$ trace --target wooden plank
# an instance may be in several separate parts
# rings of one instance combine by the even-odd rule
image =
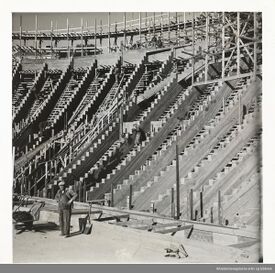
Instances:
[[[96,221],[100,221],[100,222],[104,221],[115,220],[119,221],[124,218],[130,219],[128,218],[130,218],[129,214],[125,214],[121,215],[115,215],[111,216],[98,219],[96,219]]]
[[[171,233],[175,233],[182,230],[192,229],[193,227],[193,225],[184,225],[186,226],[175,227],[177,228],[166,229],[154,231],[154,232],[164,234]]]
[[[71,213],[72,215],[85,214],[90,214],[88,213],[93,214],[99,214],[97,213],[101,214],[100,213],[102,214],[103,212],[102,210],[98,210],[92,211],[89,212],[89,209],[76,209],[71,211],[73,212]]]

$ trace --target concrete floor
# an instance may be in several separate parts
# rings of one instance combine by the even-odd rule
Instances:
[[[222,263],[249,262],[255,262],[253,256],[247,254],[247,251],[231,247],[227,247],[194,240],[180,239],[167,235],[152,233],[146,231],[131,229],[100,222],[93,222],[93,229],[91,235],[77,234],[69,238],[65,238],[59,235],[59,231],[55,229],[50,229],[48,224],[49,220],[44,218],[41,223],[36,232],[28,231],[18,234],[14,231],[13,252],[14,263],[117,263],[143,263],[147,264],[152,263]],[[182,243],[189,255],[187,258],[165,257],[166,252],[164,248],[178,248]],[[78,228],[76,224],[76,219],[72,219],[73,227],[71,233],[76,233]],[[52,219],[57,224],[56,219]]]

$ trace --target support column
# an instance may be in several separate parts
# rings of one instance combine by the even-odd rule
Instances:
[[[132,208],[132,183],[129,188],[129,200],[128,209],[131,210]]]
[[[195,43],[194,38],[194,12],[192,12],[192,84],[194,84],[194,73],[195,57],[195,46],[194,41]]]
[[[206,27],[205,31],[206,33],[206,37],[205,52],[206,50],[205,55],[205,83],[208,79],[208,41],[209,37],[208,39],[209,25],[209,19],[208,12],[206,12]]]
[[[213,223],[214,223],[213,211],[213,207],[211,207],[210,210],[210,222]]]
[[[222,214],[221,199],[221,192],[219,189],[218,194],[218,221],[219,225],[222,225]]]
[[[122,103],[119,109],[119,114],[120,128],[119,126],[120,130],[119,132],[120,138],[121,140],[123,137],[123,103]]]
[[[193,220],[193,189],[191,189],[190,192],[190,199],[189,197],[190,203],[190,220]]]
[[[179,168],[179,152],[178,143],[176,146],[176,219],[179,219],[180,217],[180,185]]]
[[[225,47],[224,49],[225,45],[225,14],[226,13],[222,12],[222,79],[224,79],[225,75]]]
[[[83,53],[83,18],[81,18],[81,56],[82,58],[84,54]]]
[[[170,26],[171,22],[170,17],[170,12],[168,12],[168,40],[170,43]]]
[[[35,17],[35,60],[37,57],[37,38],[38,24],[38,18],[36,14]]]
[[[176,11],[175,15],[176,29],[176,34],[175,32],[176,36],[176,45],[178,45],[178,26],[177,28],[178,22],[178,15]]]
[[[142,21],[141,16],[141,12],[139,12],[139,41],[141,45],[141,28],[142,22],[141,19]]]
[[[102,37],[103,29],[102,24],[102,20],[100,20],[100,46],[102,46]]]
[[[22,15],[20,15],[20,27],[19,32],[20,30],[20,35],[19,44],[21,48],[22,43],[21,45],[22,41]]]
[[[240,92],[238,95],[239,97],[239,125],[243,124],[242,123],[242,115],[243,117],[242,112],[242,100]]]
[[[50,44],[51,50],[51,54],[53,51],[53,21],[51,21],[51,40]]]
[[[111,195],[110,206],[113,207],[114,205],[114,187],[112,182],[111,187]]]
[[[86,180],[84,180],[83,189],[83,202],[86,202],[86,191],[87,185],[86,184]]]
[[[45,165],[45,176],[44,191],[44,197],[47,197],[47,190],[48,176],[48,162],[46,162]]]
[[[126,26],[127,28],[126,23],[126,14],[125,11],[123,15],[124,19],[124,49],[126,46],[127,41],[126,38],[127,40],[126,35],[126,31],[127,33]]]
[[[253,13],[254,21],[254,66],[253,70],[254,74],[254,79],[256,78],[257,62],[257,40],[256,42],[257,36],[257,22],[256,18],[257,20],[256,16],[257,16],[256,12]]]
[[[153,14],[153,37],[155,37],[155,11]]]
[[[241,74],[240,73],[240,14],[241,13],[237,12],[237,75]]]
[[[110,37],[110,29],[111,25],[110,18],[110,12],[108,12],[108,52],[110,53],[111,44]]]
[[[94,25],[94,29],[95,33],[94,38],[94,55],[96,56],[97,42],[97,38],[96,40],[97,33],[96,35],[97,31],[97,21],[95,17]]]
[[[174,194],[174,188],[171,188],[171,218],[175,218],[175,209]]]
[[[69,36],[69,20],[67,17],[67,57],[70,58],[70,51]]]
[[[203,218],[203,191],[201,191],[200,194],[200,217]]]

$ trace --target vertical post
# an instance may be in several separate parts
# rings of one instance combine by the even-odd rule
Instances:
[[[179,219],[180,217],[180,185],[179,168],[179,151],[178,142],[176,145],[176,219]]]
[[[38,18],[36,14],[35,17],[35,60],[37,57],[37,38],[38,24]]]
[[[194,33],[194,12],[192,12],[192,84],[194,84],[194,73],[195,57],[195,48]]]
[[[96,37],[97,33],[96,35],[97,31],[97,21],[95,17],[94,25],[94,29],[95,33],[94,38],[94,55],[96,56],[97,45],[97,41]]]
[[[110,53],[111,44],[110,37],[110,29],[111,25],[110,18],[110,12],[108,12],[108,52]]]
[[[241,74],[240,73],[240,12],[237,12],[237,75]]]
[[[45,181],[44,188],[45,192],[44,197],[47,197],[47,189],[48,175],[48,162],[46,162],[45,165]]]
[[[37,193],[37,174],[34,179],[34,194],[32,195],[37,196],[38,196]]]
[[[83,26],[84,28],[83,23],[83,18],[81,18],[81,57],[83,57]]]
[[[56,34],[58,34],[58,23],[56,20],[55,29]],[[57,39],[55,39],[55,45],[54,43],[55,49],[58,45]]]
[[[79,184],[78,191],[79,202],[81,202],[81,198],[82,186],[82,182],[79,181],[78,186]]]
[[[124,49],[126,46],[126,42],[127,44],[126,37],[126,30],[127,32],[126,27],[127,27],[126,24],[126,13],[125,11],[123,15],[124,19]]]
[[[28,190],[27,191],[29,196],[31,196],[31,182],[29,178],[28,183]]]
[[[201,191],[200,194],[200,217],[203,218],[203,191]]]
[[[184,30],[184,35],[186,35],[186,14],[184,11],[183,16]]]
[[[242,105],[241,98],[241,94],[240,93],[238,94],[239,98],[239,125],[243,124],[242,123]]]
[[[153,37],[155,37],[155,11],[153,14]]]
[[[19,44],[21,48],[22,38],[22,15],[20,15],[20,30],[19,28],[20,32],[20,37]]]
[[[218,221],[219,225],[222,225],[222,215],[221,200],[221,192],[219,189],[218,194]]]
[[[191,189],[190,192],[190,199],[189,197],[190,205],[190,220],[193,220],[193,189]]]
[[[132,208],[132,184],[130,184],[129,193],[129,205],[128,209],[131,210]]]
[[[174,188],[171,188],[171,218],[175,218],[175,210],[174,195]]]
[[[226,13],[222,12],[222,79],[224,79],[225,73],[225,47],[224,49],[225,45],[225,14]]]
[[[102,24],[102,20],[100,20],[100,36],[101,34],[100,38],[101,36],[100,41],[100,46],[102,46],[102,35],[103,29]]]
[[[123,137],[123,101],[119,109],[119,114],[120,128],[120,139],[124,138]]]
[[[139,41],[141,45],[141,26],[142,22],[141,19],[142,21],[141,16],[141,12],[139,12]]]
[[[84,180],[83,191],[83,195],[82,199],[83,197],[83,202],[84,202],[88,201],[86,199],[86,186],[87,188],[86,184],[86,180]]]
[[[50,44],[51,50],[51,54],[53,51],[53,22],[51,19],[51,40]]]
[[[207,81],[208,77],[208,41],[209,37],[208,39],[209,25],[209,16],[207,11],[206,14],[206,27],[205,32],[206,30],[206,36],[205,51],[206,51],[205,54],[206,52],[205,57],[205,82]]]
[[[225,98],[223,96],[223,114],[225,114]]]
[[[70,58],[70,52],[69,37],[69,20],[67,17],[67,57]]]
[[[171,24],[170,20],[171,22],[170,17],[170,12],[168,12],[168,41],[170,44],[170,22]]]
[[[176,34],[175,32],[176,36],[176,43],[178,46],[178,28],[176,28]],[[175,20],[177,26],[178,24],[178,15],[176,11],[175,16]]]
[[[254,74],[254,79],[256,78],[257,62],[257,41],[256,43],[257,35],[257,31],[256,33],[257,27],[256,12],[253,13],[254,21],[254,66],[253,70]]]
[[[113,207],[114,205],[114,187],[112,182],[111,187],[111,199],[110,206]]]
[[[161,11],[161,15],[160,13],[161,16],[160,27],[160,36],[162,40],[163,36],[163,14]]]
[[[213,211],[213,207],[211,207],[210,212],[210,222],[213,223],[214,223]]]

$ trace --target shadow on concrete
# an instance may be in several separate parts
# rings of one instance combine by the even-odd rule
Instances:
[[[59,230],[59,226],[56,223],[52,222],[48,222],[46,223],[33,224],[31,227],[32,228],[23,227],[25,226],[17,228],[18,232],[15,234],[20,234],[24,232],[24,231],[28,231],[37,232],[46,233],[48,231],[55,230]]]

